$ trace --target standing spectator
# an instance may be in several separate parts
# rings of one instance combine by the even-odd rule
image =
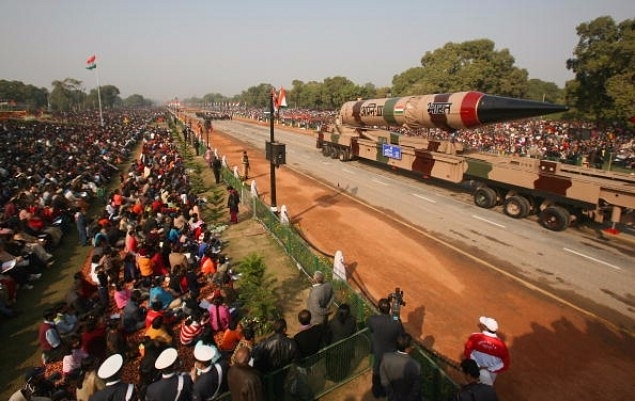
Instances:
[[[384,354],[380,366],[380,373],[381,383],[385,390],[388,401],[418,401],[422,399],[421,386],[421,365],[409,355],[414,348],[412,337],[405,332],[397,337],[397,351]]]
[[[214,158],[212,162],[212,166],[213,172],[215,179],[215,183],[218,184],[220,183],[220,178],[222,166],[221,158],[214,156]]]
[[[489,317],[481,316],[479,319],[479,325],[481,332],[471,334],[466,342],[464,350],[464,357],[475,360],[480,370],[480,382],[489,385],[493,385],[499,373],[508,369],[510,365],[510,357],[509,352],[504,342],[497,336],[498,324],[496,320]]]
[[[149,385],[146,392],[146,401],[188,401],[192,399],[192,393],[193,383],[189,374],[182,372],[177,372],[178,351],[174,348],[170,347],[162,351],[155,363],[155,368],[161,372],[161,378],[157,381]]]
[[[243,151],[242,158],[242,177],[243,181],[247,180],[248,178],[249,170],[250,168],[249,159],[246,151]]]
[[[263,401],[265,400],[262,382],[259,372],[254,368],[249,365],[250,355],[249,349],[245,347],[241,347],[236,349],[235,358],[235,362],[230,369],[228,375],[228,386],[232,397],[232,401]]]
[[[351,314],[349,304],[340,304],[334,317],[328,323],[325,341],[327,345],[333,344],[354,334],[357,328],[356,320]],[[330,349],[326,359],[327,373],[328,377],[336,382],[342,381],[348,374],[354,355],[354,351],[351,347],[339,346],[339,347]]]
[[[384,354],[397,351],[397,338],[404,333],[402,322],[393,318],[390,314],[391,307],[390,302],[387,298],[381,298],[378,303],[378,307],[380,314],[368,317],[367,326],[371,333],[371,348],[373,356],[372,377],[372,392],[375,398],[385,397],[386,393],[384,388],[381,384],[379,367]]]
[[[134,384],[122,382],[121,378],[123,363],[123,357],[119,354],[114,354],[109,357],[102,363],[97,372],[97,376],[101,379],[105,381],[105,388],[96,392],[90,397],[89,401],[109,401],[113,400],[126,401],[138,400]]]
[[[231,186],[227,186],[228,194],[228,200],[227,205],[229,209],[230,213],[230,223],[237,224],[238,222],[237,216],[239,212],[239,208],[240,198],[238,191]]]
[[[78,208],[75,213],[74,216],[79,238],[79,242],[80,246],[85,246],[89,245],[88,238],[88,234],[87,227],[88,223],[87,218],[85,213],[85,209],[81,208]]]
[[[298,313],[298,321],[301,325],[299,331],[295,334],[294,339],[297,345],[297,349],[296,360],[301,360],[317,353],[324,343],[324,324],[311,324],[311,312],[305,308]]]
[[[218,349],[213,345],[209,345],[199,341],[196,345],[193,352],[195,360],[194,365],[190,373],[191,378],[193,382],[192,401],[202,401],[211,400],[226,391],[226,387],[228,366],[226,361],[222,356]]]
[[[287,365],[292,362],[297,352],[297,346],[294,340],[287,336],[287,324],[284,318],[278,318],[273,323],[273,329],[274,333],[256,345],[253,349],[254,366],[264,375],[271,373]],[[283,399],[285,372],[276,374],[272,378],[274,384],[273,386],[276,393],[276,399]]]
[[[463,385],[454,399],[454,401],[498,401],[498,398],[493,386],[480,383],[480,370],[476,362],[471,359],[464,359],[461,363],[461,369],[467,384]]]
[[[314,273],[312,280],[312,285],[307,302],[307,308],[311,314],[311,324],[326,324],[328,319],[329,309],[334,302],[335,296],[331,283],[325,283],[325,275],[319,270]]]

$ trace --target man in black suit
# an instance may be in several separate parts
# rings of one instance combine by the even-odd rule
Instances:
[[[367,320],[367,326],[371,333],[371,351],[373,355],[372,378],[372,392],[375,398],[385,397],[386,393],[381,383],[379,369],[382,358],[385,353],[395,352],[397,349],[397,337],[405,333],[401,320],[393,318],[390,313],[391,309],[390,302],[387,298],[381,298],[378,303],[379,315],[370,316]]]
[[[105,388],[96,392],[90,397],[89,401],[102,401],[119,400],[128,401],[137,400],[138,396],[134,384],[125,383],[121,381],[121,377],[123,362],[123,358],[121,354],[113,354],[106,359],[100,366],[97,372],[97,376],[101,379],[105,381]]]
[[[421,388],[421,365],[409,355],[414,348],[413,338],[408,334],[402,334],[397,337],[397,352],[387,353],[383,356],[380,366],[380,372],[381,384],[385,389],[388,401],[418,401],[422,399]]]
[[[318,352],[324,344],[324,336],[325,332],[323,324],[311,324],[311,312],[305,308],[298,313],[298,320],[301,326],[299,332],[293,337],[297,345],[296,360],[301,360]]]
[[[161,372],[161,379],[149,385],[146,392],[146,401],[191,401],[193,384],[189,374],[182,372],[176,372],[177,367],[178,353],[175,348],[170,347],[164,350],[157,359],[154,367]]]

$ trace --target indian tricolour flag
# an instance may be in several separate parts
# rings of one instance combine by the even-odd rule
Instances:
[[[95,69],[97,67],[96,64],[96,55],[93,55],[86,59],[86,69],[91,70]]]
[[[402,104],[396,104],[393,109],[393,115],[403,115],[404,111],[404,105]]]

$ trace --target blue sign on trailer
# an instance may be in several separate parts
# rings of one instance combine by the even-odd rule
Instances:
[[[401,153],[401,149],[399,146],[388,144],[382,144],[382,156],[394,159],[401,160],[402,156]]]

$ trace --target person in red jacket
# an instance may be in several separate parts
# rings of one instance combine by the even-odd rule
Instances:
[[[510,356],[506,344],[497,336],[498,326],[497,321],[492,318],[483,316],[479,318],[479,326],[482,331],[478,333],[474,333],[470,335],[465,345],[464,352],[464,357],[475,360],[478,365],[480,370],[480,382],[489,385],[493,385],[498,373],[502,372],[508,369],[510,365]]]

